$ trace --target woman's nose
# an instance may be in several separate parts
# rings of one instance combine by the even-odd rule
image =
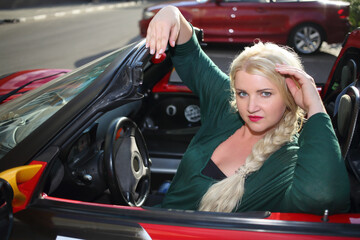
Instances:
[[[260,108],[257,100],[255,97],[250,97],[248,103],[248,111],[249,113],[253,113],[257,112]]]

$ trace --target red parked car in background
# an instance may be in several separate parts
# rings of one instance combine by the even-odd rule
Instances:
[[[349,3],[344,2],[326,1],[275,0],[179,0],[154,5],[143,10],[143,18],[139,21],[140,32],[143,37],[146,36],[147,27],[152,17],[163,7],[170,4],[178,7],[187,20],[197,27],[204,30],[204,42],[239,43],[251,43],[258,39],[291,46],[298,52],[304,54],[310,54],[319,50],[323,41],[330,43],[341,43],[349,29],[348,14],[349,16]]]
[[[1,76],[0,77],[0,104],[4,103],[18,97],[31,90],[39,87],[44,84],[53,80],[61,76],[70,71],[70,69],[37,69],[33,70],[27,70]]]

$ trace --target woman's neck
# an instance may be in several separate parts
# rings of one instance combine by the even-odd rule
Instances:
[[[266,135],[267,131],[265,132],[260,133],[252,131],[246,124],[241,128],[240,127],[240,132],[241,136],[243,139],[247,139],[250,143],[256,142],[262,138]]]

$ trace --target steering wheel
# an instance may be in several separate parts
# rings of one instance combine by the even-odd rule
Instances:
[[[110,125],[106,134],[104,155],[105,165],[105,172],[107,176],[107,181],[114,203],[121,204],[125,203],[130,206],[141,206],[145,202],[150,190],[150,167],[151,163],[143,136],[136,124],[130,119],[122,116],[121,118],[115,119]]]

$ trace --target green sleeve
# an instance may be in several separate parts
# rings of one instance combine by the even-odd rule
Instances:
[[[229,77],[217,67],[201,48],[198,42],[194,30],[193,33],[192,38],[187,42],[181,45],[177,45],[173,48],[171,50],[172,61],[177,72],[182,80],[193,92],[193,93],[199,97],[200,103],[202,122],[210,117],[213,118],[214,112],[219,113],[225,109],[229,109],[230,86]]]
[[[322,214],[326,208],[330,213],[347,212],[350,204],[350,190],[349,181],[344,161],[342,158],[340,148],[329,117],[326,113],[318,113],[309,118],[305,124],[298,140],[299,148],[297,152],[297,161],[292,182],[285,195],[284,210],[295,212],[305,212]]]

